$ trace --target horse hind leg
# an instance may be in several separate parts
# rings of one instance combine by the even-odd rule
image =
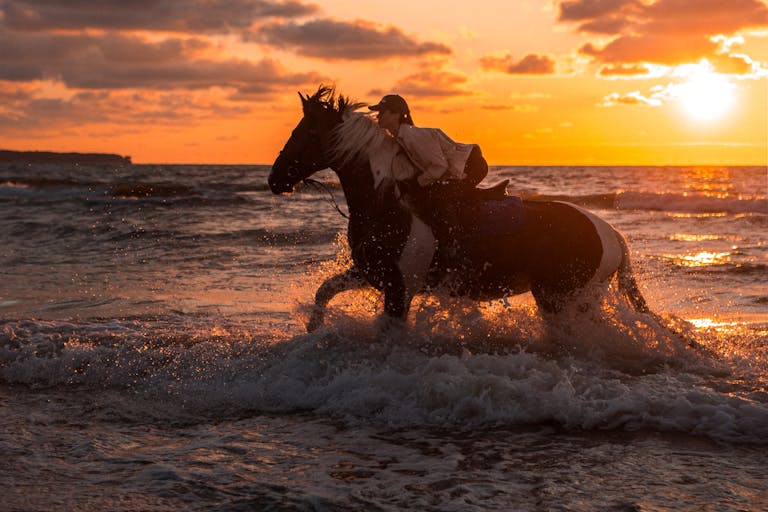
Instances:
[[[535,284],[530,289],[539,310],[544,316],[557,315],[563,311],[568,301],[568,298],[566,294],[555,292],[543,286]]]
[[[338,294],[345,291],[359,289],[365,287],[367,283],[360,274],[357,268],[353,266],[341,273],[335,275],[325,280],[316,291],[315,300],[310,317],[306,325],[307,332],[313,332],[323,325],[326,311],[328,303]]]
[[[649,314],[653,314],[644,297],[640,291],[632,268],[629,249],[625,239],[620,233],[616,232],[616,237],[619,242],[622,251],[620,263],[617,272],[617,279],[619,289],[637,312]]]

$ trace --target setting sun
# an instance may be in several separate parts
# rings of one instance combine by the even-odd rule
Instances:
[[[677,92],[681,104],[688,115],[698,120],[714,120],[726,114],[734,103],[734,85],[721,75],[714,73],[708,72],[694,75],[685,83],[678,87]]]

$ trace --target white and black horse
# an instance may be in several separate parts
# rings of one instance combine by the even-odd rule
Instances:
[[[348,239],[354,264],[352,268],[325,281],[316,292],[314,312],[307,330],[321,326],[325,308],[332,297],[343,291],[370,285],[384,293],[384,315],[405,321],[413,294],[448,283],[453,291],[473,299],[488,300],[531,291],[540,310],[556,314],[578,296],[578,292],[594,282],[607,283],[616,274],[619,288],[638,312],[649,312],[647,303],[639,291],[631,269],[628,248],[622,235],[597,216],[577,206],[563,202],[522,201],[525,222],[513,232],[462,238],[453,264],[445,258],[435,257],[438,244],[433,232],[413,204],[419,200],[402,191],[393,177],[408,173],[412,164],[399,150],[399,145],[368,116],[356,111],[363,107],[342,96],[337,98],[331,88],[321,87],[315,95],[302,96],[303,116],[274,163],[268,179],[270,188],[274,194],[292,192],[296,184],[322,169],[332,168],[338,176],[349,210]]]

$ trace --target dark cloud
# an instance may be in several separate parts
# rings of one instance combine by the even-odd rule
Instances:
[[[612,35],[613,34],[620,33],[632,24],[625,18],[620,16],[597,19],[583,23],[579,27],[581,31],[591,33]]]
[[[614,36],[612,40],[600,46],[591,43],[584,46],[581,51],[601,62],[612,64],[622,64],[655,63],[669,65],[697,62],[704,58],[711,62],[724,60],[722,69],[730,69],[734,72],[749,72],[752,68],[747,60],[728,55],[712,38],[719,35],[727,35],[751,28],[768,27],[768,4],[760,0],[696,0],[657,0],[653,2],[634,0],[570,0],[560,2],[560,21],[577,23],[579,31]]]
[[[653,4],[645,6],[641,12],[645,30],[651,33],[668,33],[691,34],[709,36],[720,34],[730,34],[742,29],[753,27],[768,26],[768,6],[760,0],[729,0],[725,2],[718,0],[697,0],[693,3],[689,0],[659,0]]]
[[[215,60],[195,58],[198,51],[209,47],[205,41],[193,39],[171,39],[158,42],[149,42],[137,37],[112,34],[102,36],[38,33],[13,34],[0,30],[0,80],[25,81],[40,79],[60,80],[70,88],[81,89],[200,89],[212,87],[229,87],[267,93],[280,88],[318,82],[322,78],[315,72],[299,73],[289,72],[274,60],[266,59],[256,62],[239,59]]]
[[[122,127],[141,125],[182,125],[187,126],[225,117],[236,117],[251,114],[254,107],[241,103],[230,103],[220,96],[206,99],[192,96],[188,91],[149,91],[135,92],[118,90],[106,91],[83,91],[66,98],[47,98],[39,96],[40,91],[23,84],[14,88],[0,82],[0,128],[10,128],[17,135],[28,130],[60,130],[62,126],[75,127],[94,123],[101,125],[113,124]]]
[[[299,24],[295,22],[268,24],[253,32],[247,39],[262,42],[279,47],[290,48],[300,55],[317,58],[347,60],[382,59],[401,56],[421,56],[433,54],[447,55],[453,52],[447,45],[431,42],[420,42],[392,26],[384,26],[364,21],[345,22],[328,19],[318,19]]]
[[[626,9],[635,9],[641,5],[637,0],[571,0],[560,2],[560,19],[563,21],[583,21],[599,19],[606,17],[613,17],[618,13]]]
[[[0,62],[2,62],[3,67],[0,71],[0,79],[12,81],[31,81],[42,78],[41,69],[37,66],[29,63],[7,62],[3,62],[5,59],[0,58]],[[3,50],[1,43],[0,45],[0,51]]]
[[[482,58],[480,62],[483,69],[501,71],[510,74],[554,74],[555,62],[551,57],[545,55],[531,54],[527,55],[519,61],[514,60],[511,55],[499,56],[486,56]]]
[[[290,18],[316,13],[319,8],[313,4],[307,4],[294,0],[285,1],[249,0],[112,0],[0,0],[0,17],[6,26],[15,30],[44,30],[59,29],[78,30],[88,28],[112,30],[155,30],[189,32],[201,31],[220,32],[232,29],[247,29],[256,21],[271,17]]]
[[[387,94],[393,93],[422,98],[441,98],[470,95],[472,93],[464,88],[468,80],[465,75],[450,71],[435,69],[424,69],[424,70],[411,74],[399,80],[391,90],[373,89],[367,94],[378,97]]]

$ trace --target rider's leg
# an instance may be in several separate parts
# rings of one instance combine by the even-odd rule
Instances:
[[[468,214],[467,210],[470,203],[470,197],[471,189],[463,182],[452,181],[434,184],[427,188],[427,193],[430,215],[429,223],[433,230],[438,241],[438,266],[449,271],[449,275],[454,276],[464,268],[466,255],[462,254],[462,239],[466,237],[468,228]]]

